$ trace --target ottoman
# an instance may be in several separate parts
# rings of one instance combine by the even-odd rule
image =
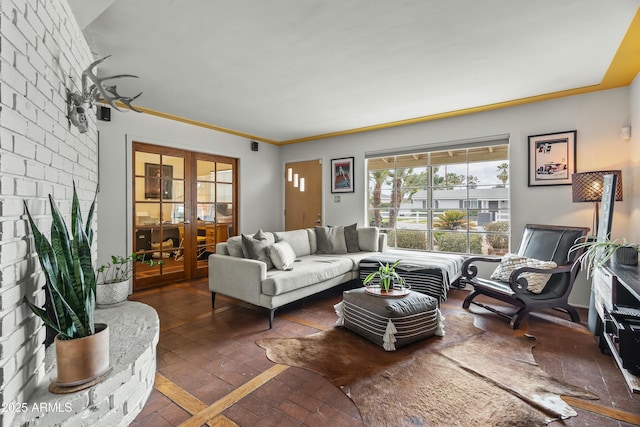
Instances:
[[[360,335],[381,346],[388,351],[394,351],[397,347],[401,347],[426,337],[434,335],[444,336],[444,332],[441,315],[438,306],[438,302],[434,297],[417,292],[411,291],[404,297],[386,297],[368,294],[365,287],[343,292],[343,301],[334,306],[338,317],[336,324],[344,327]]]

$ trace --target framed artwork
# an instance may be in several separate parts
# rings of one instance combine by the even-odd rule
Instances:
[[[331,193],[343,193],[354,192],[353,170],[354,164],[354,157],[346,157],[348,158],[332,159],[331,162]]]
[[[162,199],[172,199],[173,171],[173,165],[163,165],[161,170],[160,164],[145,163],[145,199],[160,199],[161,191],[162,189]]]
[[[572,180],[572,175],[576,170],[576,130],[562,132],[530,136],[528,137],[529,147],[529,179],[528,186],[570,185]]]

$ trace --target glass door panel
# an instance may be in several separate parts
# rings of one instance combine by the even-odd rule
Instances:
[[[134,181],[133,188],[134,198],[133,211],[134,251],[145,260],[152,259],[160,264],[152,267],[144,263],[136,263],[135,272],[134,289],[138,290],[185,278],[184,245],[185,189],[185,161],[183,157],[170,154],[164,149],[143,144],[134,144]]]
[[[207,160],[197,160],[197,216],[198,226],[197,237],[196,264],[198,269],[207,267],[207,261],[210,254],[215,252],[216,238],[215,228],[216,218],[215,211],[216,189],[215,183],[216,179],[216,162]]]

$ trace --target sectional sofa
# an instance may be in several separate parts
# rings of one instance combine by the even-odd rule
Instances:
[[[275,310],[284,305],[338,285],[359,278],[358,264],[361,260],[387,250],[387,236],[374,227],[359,228],[354,224],[346,227],[324,227],[276,232],[258,232],[253,235],[234,236],[216,246],[216,253],[209,256],[209,288],[212,294],[212,307],[215,303],[215,295],[219,293],[265,308],[269,310],[269,327],[272,327]]]

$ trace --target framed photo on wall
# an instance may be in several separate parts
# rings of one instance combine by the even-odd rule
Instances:
[[[562,132],[529,136],[528,138],[529,144],[529,177],[528,186],[570,185],[572,180],[572,175],[576,170],[576,130]]]
[[[161,170],[160,164],[145,163],[145,199],[160,199],[161,191],[162,188],[162,199],[172,199],[172,191],[173,165],[163,165]]]
[[[354,157],[346,157],[348,158],[332,159],[331,162],[331,193],[343,193],[354,192],[354,177],[353,173],[354,163]]]

